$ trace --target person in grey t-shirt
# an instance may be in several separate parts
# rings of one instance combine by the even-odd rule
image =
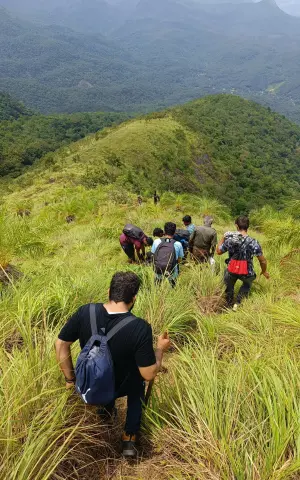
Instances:
[[[212,229],[213,219],[211,216],[204,216],[204,225],[196,228],[190,238],[189,245],[190,251],[194,259],[199,263],[207,263],[210,257],[213,257],[216,249],[217,241],[217,232],[213,227]]]

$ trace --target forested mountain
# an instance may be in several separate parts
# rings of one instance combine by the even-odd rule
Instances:
[[[67,178],[75,184],[90,187],[114,184],[120,195],[127,191],[134,193],[151,191],[156,188],[160,191],[185,192],[211,196],[224,202],[235,213],[262,206],[268,202],[280,209],[287,199],[300,197],[300,127],[292,123],[284,117],[254,103],[232,95],[214,95],[185,105],[149,115],[97,133],[42,160],[22,182],[30,181],[40,175],[58,180]],[[83,125],[76,130],[76,116],[72,116],[68,125],[65,118],[43,118],[35,120],[36,137],[59,141],[64,134],[67,139],[83,131]],[[26,144],[26,132],[20,118],[9,130],[17,145]],[[16,162],[16,168],[20,168],[20,158],[11,157],[11,163]],[[27,135],[30,140],[31,124],[27,122]],[[7,149],[13,151],[10,143]]]
[[[0,122],[4,120],[15,120],[22,116],[29,116],[33,115],[33,112],[26,108],[22,103],[15,100],[9,95],[4,93],[0,92]]]
[[[298,79],[300,74],[300,19],[286,14],[278,8],[274,0],[263,0],[257,3],[240,0],[233,2],[198,0],[124,0],[119,2],[112,0],[66,0],[58,3],[29,1],[26,18],[41,22],[44,26],[19,20],[4,9],[0,9],[0,89],[12,93],[31,107],[46,112],[66,112],[100,110],[145,111],[183,102],[209,93],[234,92],[269,105],[300,122],[300,88]],[[14,0],[9,6],[24,16],[27,3]]]

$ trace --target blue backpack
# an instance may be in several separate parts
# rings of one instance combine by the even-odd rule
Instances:
[[[96,318],[96,304],[90,304],[90,320],[92,335],[90,339],[82,350],[78,358],[75,369],[76,379],[76,389],[82,399],[86,404],[93,405],[100,405],[104,406],[115,400],[115,383],[113,362],[108,344],[108,342],[114,335],[131,322],[137,318],[131,315],[120,321],[106,336],[104,327],[99,334],[98,332]]]

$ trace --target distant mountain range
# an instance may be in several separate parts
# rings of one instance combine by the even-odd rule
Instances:
[[[11,93],[31,107],[46,112],[70,112],[88,110],[115,110],[144,111],[186,101],[208,93],[227,92],[238,93],[269,105],[300,122],[300,18],[287,15],[277,7],[275,0],[264,0],[257,3],[249,1],[197,0],[74,0],[32,1],[9,0],[9,7],[21,17],[5,9],[0,9],[0,90]],[[8,6],[8,0],[0,1]]]

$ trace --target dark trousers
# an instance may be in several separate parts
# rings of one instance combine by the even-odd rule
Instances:
[[[124,382],[119,389],[116,394],[116,399],[127,396],[127,410],[126,421],[124,431],[125,429],[126,434],[131,435],[138,433],[140,429],[142,416],[142,409],[145,398],[145,383],[143,379],[138,375],[131,375]],[[108,412],[113,410],[116,402],[113,402],[105,407]]]
[[[121,245],[123,250],[130,260],[135,261],[135,249],[133,244],[124,244],[126,245]]]
[[[252,284],[256,277],[256,275],[252,276],[245,276],[233,274],[226,270],[224,280],[226,287],[226,299],[228,307],[234,305],[234,291],[235,285],[238,280],[242,281],[242,285],[239,291],[237,298],[237,303],[240,304],[244,298],[246,298],[249,296]]]

